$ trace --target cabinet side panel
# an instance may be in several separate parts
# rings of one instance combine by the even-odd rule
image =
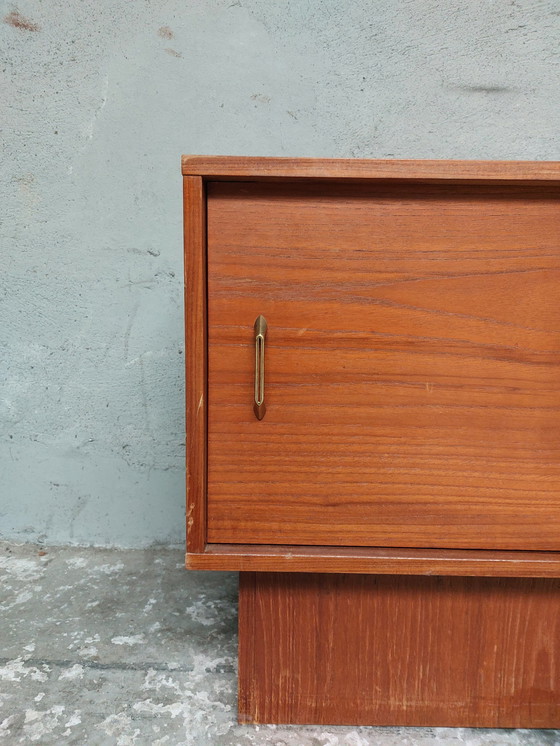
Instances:
[[[240,651],[251,645],[254,655],[240,660],[240,691],[250,692],[240,716],[243,722],[266,723],[382,725],[511,728],[556,728],[560,727],[559,677],[560,587],[557,580],[336,575],[276,573],[256,573],[251,586],[240,584],[240,621],[251,612],[251,626],[240,625]]]
[[[187,496],[187,552],[199,552],[204,549],[206,538],[207,389],[207,331],[206,313],[207,303],[206,280],[206,219],[205,192],[202,177],[186,176],[184,180],[184,256],[185,278],[186,362],[186,474]]]

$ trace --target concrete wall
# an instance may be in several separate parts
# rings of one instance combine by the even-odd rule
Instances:
[[[180,153],[317,156],[524,159],[559,159],[560,7],[557,0],[474,0],[470,2],[329,0],[24,0],[2,7],[0,29],[3,140],[0,290],[0,536],[22,540],[131,546],[182,541],[184,489],[183,332]]]

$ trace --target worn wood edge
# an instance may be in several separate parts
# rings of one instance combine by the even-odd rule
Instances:
[[[294,546],[207,544],[203,552],[187,552],[185,565],[189,569],[252,572],[306,572],[372,574],[440,575],[498,577],[560,578],[560,553],[525,551],[459,550],[412,548],[316,547]]]
[[[186,435],[187,549],[194,552],[203,551],[206,543],[207,411],[207,329],[206,316],[207,298],[206,275],[206,225],[205,186],[200,176],[185,176],[183,180],[184,192],[184,247],[186,352],[185,356],[186,384]]]
[[[214,180],[293,178],[386,179],[396,179],[430,181],[465,181],[475,183],[491,181],[503,182],[530,183],[542,181],[560,183],[560,161],[491,161],[447,160],[345,159],[295,158],[277,158],[225,156],[182,155],[182,174],[195,175]]]

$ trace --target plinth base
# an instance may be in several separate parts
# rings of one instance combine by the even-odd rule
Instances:
[[[240,572],[239,613],[239,721],[243,723],[285,723],[473,727],[560,728],[560,580],[548,579],[430,577]]]

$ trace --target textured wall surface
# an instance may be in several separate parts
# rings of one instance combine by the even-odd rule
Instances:
[[[183,329],[180,153],[314,156],[559,159],[560,6],[557,0],[390,1],[276,0],[19,0],[0,9],[0,102],[2,121],[0,312],[0,536],[24,540],[130,546],[182,542],[184,489]]]

